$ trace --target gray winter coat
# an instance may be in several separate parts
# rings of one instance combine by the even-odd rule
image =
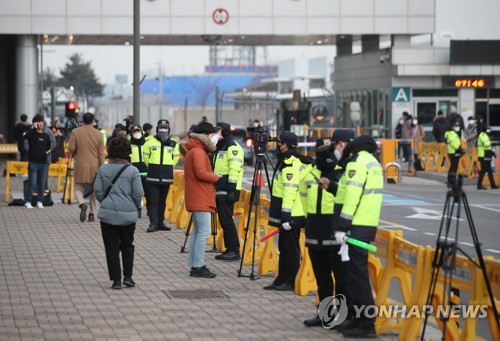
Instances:
[[[143,194],[143,189],[139,172],[136,167],[130,166],[125,169],[117,180],[106,198],[104,196],[110,183],[125,163],[118,163],[120,160],[110,160],[110,163],[102,165],[99,169],[94,184],[94,191],[97,199],[100,203],[100,207],[98,213],[98,218],[107,224],[123,226],[135,223],[138,219],[138,208],[140,208]]]

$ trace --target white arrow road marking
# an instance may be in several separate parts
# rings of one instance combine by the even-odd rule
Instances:
[[[441,211],[426,208],[418,207],[412,207],[412,209],[417,213],[406,217],[405,218],[421,219],[432,220],[441,220],[443,216],[442,217],[443,212]],[[452,217],[452,219],[456,220],[456,217]],[[463,221],[462,217],[459,221]],[[448,218],[447,215],[446,218]]]

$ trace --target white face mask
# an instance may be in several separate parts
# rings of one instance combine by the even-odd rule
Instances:
[[[136,132],[132,134],[133,138],[136,139],[140,139],[142,135],[140,132]]]
[[[160,129],[159,128],[158,133],[168,133],[168,129]]]
[[[217,145],[218,139],[219,139],[219,135],[217,134],[213,134],[211,138],[210,137],[211,142],[215,145]]]
[[[486,131],[487,134],[490,134],[491,132],[490,128],[489,130],[488,128]]]
[[[418,124],[418,120],[413,120],[413,124],[416,125]]]
[[[453,127],[453,129],[457,132],[461,131],[460,130],[460,127]]]
[[[402,124],[404,123],[404,120],[400,120],[399,123]]]

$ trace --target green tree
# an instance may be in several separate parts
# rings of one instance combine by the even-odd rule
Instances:
[[[103,91],[104,85],[100,83],[93,70],[90,62],[85,61],[80,54],[75,53],[69,57],[69,61],[60,72],[61,76],[58,83],[66,88],[73,87],[74,91],[77,96],[85,98],[87,100],[92,97],[98,97],[103,95]]]
[[[59,84],[59,80],[56,74],[55,75],[55,70],[50,68],[48,66],[42,74],[43,88],[45,90],[49,89],[54,86],[58,86]]]

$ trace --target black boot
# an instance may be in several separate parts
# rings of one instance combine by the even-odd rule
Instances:
[[[303,321],[304,325],[308,327],[311,327],[322,326],[322,322],[319,316],[317,314],[314,318],[308,319]]]

